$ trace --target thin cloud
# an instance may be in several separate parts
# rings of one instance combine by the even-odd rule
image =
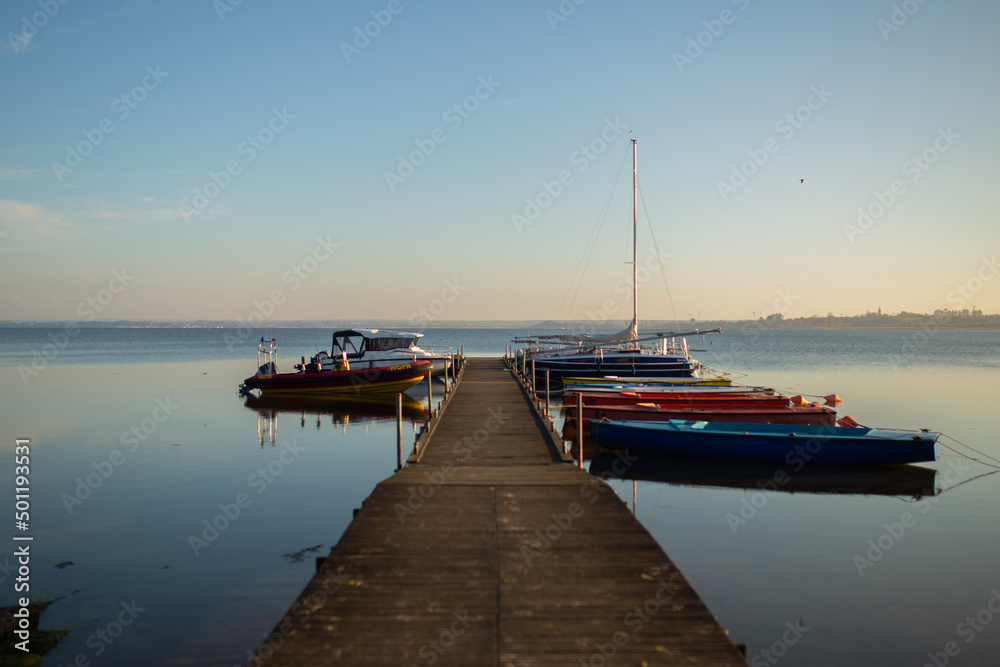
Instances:
[[[60,215],[46,212],[40,205],[8,199],[0,199],[0,231],[17,240],[60,240],[81,238],[84,234],[78,226]]]
[[[43,172],[32,169],[13,169],[4,167],[0,167],[0,181],[26,182],[31,181],[42,180],[43,176]]]
[[[181,212],[174,206],[157,208],[153,207],[139,208],[119,206],[101,202],[92,204],[77,213],[77,217],[92,220],[115,221],[136,224],[152,224],[182,218]],[[158,203],[155,199],[147,196],[143,198],[146,203]]]

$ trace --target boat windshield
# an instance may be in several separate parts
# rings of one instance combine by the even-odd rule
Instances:
[[[407,349],[416,344],[416,339],[408,337],[380,337],[378,338],[370,338],[367,342],[367,349],[373,351],[380,351],[403,348]]]
[[[332,357],[339,357],[342,352],[352,356],[358,355],[363,351],[364,345],[364,337],[360,335],[351,336],[347,335],[338,336],[334,334],[332,345]]]
[[[375,352],[402,349],[409,349],[417,344],[418,336],[406,334],[390,335],[369,335],[356,331],[335,332],[332,343],[332,356],[337,357],[343,352],[353,358],[362,356],[367,352]]]

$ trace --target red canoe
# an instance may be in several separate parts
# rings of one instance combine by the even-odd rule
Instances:
[[[604,418],[614,420],[664,421],[671,419],[698,421],[826,425],[832,426],[836,424],[836,411],[817,404],[802,406],[789,406],[786,399],[785,406],[762,406],[757,408],[744,406],[724,406],[716,408],[703,408],[679,407],[671,404],[653,403],[643,403],[631,405],[601,405],[585,406],[583,410],[583,421],[598,421]],[[575,405],[563,407],[569,420],[575,420],[576,415]]]
[[[748,408],[763,407],[782,407],[791,405],[789,399],[781,394],[760,392],[749,394],[724,395],[708,393],[704,394],[698,393],[671,394],[635,392],[619,392],[621,393],[582,394],[583,406],[634,405],[640,403],[652,403],[684,407],[699,407],[704,408],[744,406]],[[576,395],[566,395],[563,403],[570,406],[576,406]]]

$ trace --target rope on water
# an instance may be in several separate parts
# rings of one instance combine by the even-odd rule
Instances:
[[[996,464],[987,463],[958,450],[944,443],[939,441],[942,446],[958,455],[986,466],[1000,470],[1000,465],[1000,460],[959,441],[952,437],[942,433],[940,437],[946,438],[970,450],[983,457],[995,462]]]

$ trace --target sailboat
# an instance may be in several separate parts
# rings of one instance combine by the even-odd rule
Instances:
[[[598,335],[582,333],[534,336],[515,339],[513,343],[525,346],[518,354],[525,368],[534,367],[536,386],[544,384],[546,370],[554,390],[564,378],[597,378],[609,376],[624,377],[669,378],[681,383],[697,382],[702,379],[702,365],[690,356],[686,336],[718,332],[722,330],[656,333],[640,336],[638,329],[637,294],[637,203],[638,193],[637,170],[637,141],[631,138],[633,157],[633,231],[633,259],[632,263],[633,315],[630,325],[620,332]],[[656,346],[648,346],[655,341]]]

